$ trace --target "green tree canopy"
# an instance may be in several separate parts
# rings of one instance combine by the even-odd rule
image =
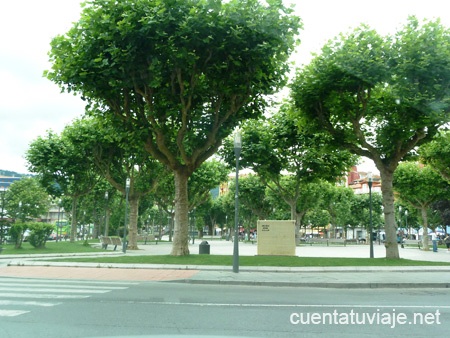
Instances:
[[[382,192],[386,224],[386,258],[399,258],[396,236],[394,209],[394,198],[392,184],[393,174],[399,162],[407,157],[414,148],[431,140],[441,126],[449,121],[450,102],[448,89],[450,85],[450,30],[442,25],[439,20],[420,22],[412,16],[405,26],[394,35],[383,37],[364,25],[347,35],[342,35],[324,46],[320,55],[316,56],[311,63],[298,71],[292,86],[292,98],[297,109],[296,114],[300,124],[331,135],[336,147],[348,149],[355,154],[372,159],[380,172],[382,183]]]
[[[278,112],[265,121],[261,120],[256,121],[250,120],[243,124],[242,131],[242,148],[240,164],[244,167],[249,168],[256,172],[265,185],[290,207],[291,219],[296,220],[297,232],[300,226],[301,220],[307,209],[299,206],[299,199],[309,200],[312,195],[303,198],[302,194],[309,190],[302,186],[318,180],[326,180],[336,183],[339,178],[344,177],[352,165],[356,163],[356,157],[345,150],[336,149],[330,142],[332,138],[323,133],[313,133],[307,127],[299,129],[290,113],[291,106],[285,103]],[[225,142],[224,149],[221,153],[227,163],[232,166],[235,158],[232,141],[229,137]]]
[[[450,199],[450,186],[449,182],[445,180],[434,170],[429,166],[425,166],[412,162],[404,162],[399,165],[394,175],[394,189],[398,194],[400,199],[419,211],[421,215],[424,234],[428,234],[428,209],[433,203],[443,199]],[[428,250],[428,236],[423,236],[424,249]]]
[[[172,255],[184,255],[189,253],[187,244],[188,217],[187,178],[207,159],[216,152],[222,141],[242,120],[258,117],[266,104],[266,95],[274,93],[286,83],[289,56],[295,45],[301,21],[279,1],[268,1],[264,4],[257,0],[164,0],[160,1],[140,0],[95,0],[87,2],[79,20],[66,34],[56,37],[51,44],[50,60],[53,68],[44,74],[64,90],[79,94],[102,116],[111,121],[115,118],[121,121],[134,132],[150,154],[175,172],[176,229]]]
[[[436,170],[448,181],[450,181],[450,131],[440,133],[430,142],[424,145],[419,148],[419,153],[422,160]]]
[[[10,216],[23,222],[27,220],[40,218],[40,217],[48,212],[50,204],[49,197],[47,193],[40,183],[38,179],[33,177],[26,177],[12,183],[6,193],[5,200],[6,208]]]
[[[80,197],[90,192],[97,182],[98,176],[94,169],[93,161],[91,152],[86,152],[86,148],[78,148],[68,139],[53,132],[49,131],[46,137],[39,137],[32,142],[26,154],[26,158],[29,164],[28,169],[32,172],[37,174],[42,185],[50,195],[57,197],[64,195],[71,198],[72,205],[71,210],[72,221],[71,228],[70,241],[74,242],[77,230],[77,204]]]

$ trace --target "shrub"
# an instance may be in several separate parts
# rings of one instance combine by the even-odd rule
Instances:
[[[11,236],[11,240],[14,244],[16,249],[22,248],[21,247],[25,231],[29,228],[27,223],[19,222],[15,222],[17,223],[12,224],[9,230],[9,236]]]
[[[44,248],[47,240],[53,231],[54,226],[51,224],[35,222],[31,223],[28,223],[28,227],[30,231],[30,236],[29,234],[28,240],[31,245],[36,248]]]

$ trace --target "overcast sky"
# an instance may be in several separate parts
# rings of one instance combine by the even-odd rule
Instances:
[[[57,86],[42,76],[44,70],[50,68],[48,61],[49,44],[52,38],[67,31],[71,27],[71,23],[78,20],[81,0],[0,0],[1,21],[0,27],[0,169],[15,171],[21,173],[28,173],[24,155],[30,143],[39,136],[45,136],[48,130],[59,132],[75,118],[83,115],[84,105],[80,98],[67,94],[62,94]],[[408,15],[414,14],[420,18],[433,18],[440,17],[445,25],[450,26],[450,5],[444,0],[384,0],[372,1],[350,0],[312,0],[308,1],[292,0],[290,2],[296,3],[297,13],[303,20],[304,28],[300,36],[302,42],[296,53],[297,64],[307,63],[311,52],[317,52],[328,39],[357,26],[363,21],[383,34],[394,32],[396,28],[405,23]]]

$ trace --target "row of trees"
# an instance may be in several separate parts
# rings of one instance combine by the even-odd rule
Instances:
[[[337,236],[337,227],[344,237],[348,232],[356,228],[367,228],[369,224],[369,194],[354,194],[352,189],[321,180],[302,184],[300,194],[295,207],[297,214],[301,214],[301,233],[307,233],[306,227],[330,232],[326,235],[332,237]],[[448,206],[440,207],[443,202],[448,201],[448,184],[434,171],[428,166],[420,166],[412,162],[401,163],[395,174],[394,185],[399,197],[396,208],[398,227],[418,229],[422,225],[425,235],[429,224],[434,228],[449,221],[444,215],[448,210]],[[291,205],[279,197],[277,183],[266,184],[263,178],[253,174],[240,178],[240,199],[242,211],[241,225],[248,230],[254,227],[257,219],[291,219]],[[20,247],[23,231],[36,226],[28,222],[44,216],[51,203],[59,203],[55,200],[51,201],[36,178],[26,178],[12,184],[6,195],[5,201],[2,207],[8,215],[16,220],[16,225],[11,232]],[[87,194],[79,199],[78,230],[81,224],[94,224],[94,236],[105,233],[119,234],[123,231],[124,198],[117,193],[103,197],[107,185],[104,181],[96,186]],[[222,194],[213,200],[208,190],[192,196],[200,201],[191,209],[190,226],[197,231],[208,225],[211,230],[216,226],[222,227],[223,233],[233,227],[234,221],[232,217],[234,209],[234,187],[231,183],[229,193]],[[144,230],[149,227],[170,225],[173,215],[170,204],[167,208],[164,203],[158,202],[158,195],[173,196],[173,188],[169,179],[166,185],[162,184],[155,192],[144,196],[139,206],[139,219],[136,226]],[[375,229],[384,228],[381,195],[376,193],[372,197],[373,214],[372,223]],[[192,180],[191,192],[196,190],[195,185],[204,185],[206,180],[210,180],[213,187],[218,185],[221,178],[213,174],[203,173],[202,179]],[[286,178],[283,182],[283,191],[295,186],[294,181]],[[71,207],[71,198],[63,195],[61,206]],[[105,230],[107,214],[111,217],[112,228]],[[215,172],[217,168],[210,165],[209,169]],[[66,216],[72,218],[70,211]],[[407,216],[405,210],[409,211]]]
[[[86,125],[66,133],[74,147],[80,142],[79,160],[47,164],[61,156],[47,156],[70,151],[54,137],[55,147],[46,145],[28,155],[31,170],[40,174],[48,190],[51,185],[68,193],[74,201],[73,216],[77,199],[93,188],[98,177],[102,177],[123,194],[125,176],[132,180],[131,193],[135,209],[144,193],[154,190],[168,169],[173,178],[174,189],[175,235],[172,255],[189,254],[187,242],[191,197],[188,191],[188,182],[207,159],[217,152],[225,139],[241,124],[244,133],[243,164],[253,169],[266,186],[290,207],[290,217],[296,220],[299,227],[305,214],[297,206],[300,199],[310,197],[302,191],[308,183],[321,179],[336,181],[355,160],[354,155],[372,159],[380,172],[387,239],[386,258],[399,258],[397,242],[393,184],[394,174],[400,162],[408,159],[417,147],[432,140],[442,126],[449,122],[450,31],[438,21],[420,23],[413,16],[402,29],[392,36],[381,36],[367,26],[363,26],[326,44],[310,64],[298,70],[291,84],[291,98],[270,121],[260,121],[268,109],[268,97],[286,84],[289,67],[288,59],[296,44],[301,22],[281,1],[268,1],[264,4],[257,0],[204,1],[200,0],[131,1],[93,0],[85,6],[80,19],[66,34],[57,37],[51,42],[50,60],[53,67],[44,74],[63,89],[80,95],[87,101],[87,114],[95,117]],[[95,131],[111,130],[107,139],[87,138],[78,129],[89,128],[93,122]],[[222,157],[231,165],[232,154],[226,141]],[[91,172],[93,162],[97,169]]]

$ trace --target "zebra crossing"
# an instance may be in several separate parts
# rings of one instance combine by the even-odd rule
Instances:
[[[40,308],[51,307],[60,305],[63,301],[88,298],[92,296],[106,293],[117,290],[123,290],[128,289],[130,285],[134,285],[139,283],[124,283],[118,282],[96,281],[64,280],[36,279],[32,279],[0,277],[0,317],[13,317],[20,316]]]

